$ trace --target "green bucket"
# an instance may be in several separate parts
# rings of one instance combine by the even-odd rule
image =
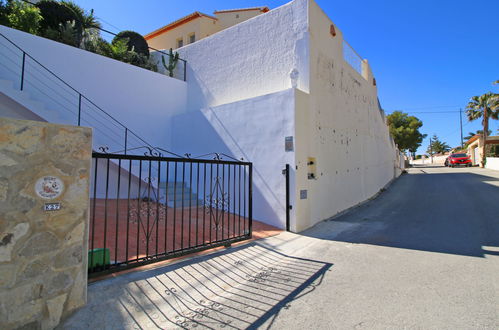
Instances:
[[[106,266],[110,264],[110,252],[108,248],[95,248],[97,249],[89,250],[88,253],[88,268],[90,269],[101,266]]]

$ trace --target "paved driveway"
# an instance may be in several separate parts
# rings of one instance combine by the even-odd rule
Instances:
[[[133,273],[90,285],[88,305],[66,322],[63,328],[213,328],[334,329],[499,329],[499,172],[473,168],[418,167],[411,169],[376,199],[333,220],[323,222],[300,235],[287,233],[158,269]]]

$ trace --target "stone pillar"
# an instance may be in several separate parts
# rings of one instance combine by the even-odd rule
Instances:
[[[92,140],[91,129],[32,121],[0,118],[0,329],[11,329],[20,327],[50,329],[58,325],[61,319],[86,303],[89,196],[89,178],[91,163]]]

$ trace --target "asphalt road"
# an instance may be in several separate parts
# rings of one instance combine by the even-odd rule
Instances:
[[[133,273],[91,285],[89,289],[89,303],[65,324],[64,328],[223,328],[232,329],[255,328],[290,329],[499,329],[499,172],[474,168],[417,167],[411,169],[377,198],[337,218],[323,222],[301,234],[287,233],[158,269]]]
[[[329,262],[334,264],[315,293],[301,299],[300,305],[283,313],[273,322],[276,328],[290,328],[308,327],[343,329],[499,329],[499,172],[475,168],[416,167],[411,169],[376,199],[334,220],[321,223],[303,234],[313,238],[308,247],[298,255]]]

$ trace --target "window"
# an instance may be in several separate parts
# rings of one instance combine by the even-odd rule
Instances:
[[[189,43],[194,43],[196,40],[195,35],[193,32],[189,37]]]
[[[180,38],[178,39],[177,40],[177,48],[179,48],[183,47],[183,40],[184,39]]]

